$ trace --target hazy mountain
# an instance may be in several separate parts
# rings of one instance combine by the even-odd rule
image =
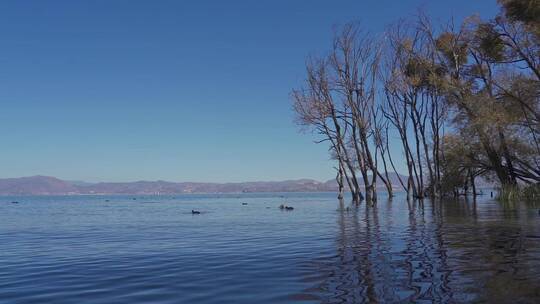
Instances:
[[[95,193],[104,194],[164,194],[187,193],[228,193],[251,192],[291,192],[314,191],[331,191],[332,189],[328,188],[326,184],[313,180],[288,180],[290,181],[267,182],[218,183],[204,183],[186,182],[178,183],[163,181],[142,181],[122,183],[100,183],[84,186],[77,186],[81,194],[91,194]]]
[[[78,193],[79,189],[74,185],[62,180],[53,177],[41,176],[31,176],[33,177],[10,178],[0,179],[0,194],[7,195],[22,195],[27,194],[38,195],[51,195],[74,194]]]
[[[79,194],[169,194],[192,193],[229,193],[252,192],[311,192],[334,191],[337,189],[337,184],[334,179],[324,182],[308,179],[264,182],[216,183],[190,182],[147,181],[127,182],[112,182],[90,183],[78,181],[66,181],[58,179],[54,177],[40,176],[31,176],[33,177],[12,178],[0,179],[0,195],[56,195]],[[390,177],[394,188],[401,187],[395,174]],[[378,187],[385,187],[381,183]]]

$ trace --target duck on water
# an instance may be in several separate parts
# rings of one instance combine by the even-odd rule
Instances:
[[[288,206],[282,204],[282,205],[279,206],[280,209],[283,210],[291,211],[294,210],[294,207]]]

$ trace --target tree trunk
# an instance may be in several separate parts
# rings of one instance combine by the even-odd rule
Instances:
[[[343,169],[341,164],[340,162],[338,172],[336,177],[336,181],[338,185],[338,199],[341,200],[343,199],[344,188],[343,175]]]
[[[473,198],[476,198],[477,194],[476,186],[475,181],[475,176],[472,172],[471,170],[470,176],[470,180],[472,188],[473,194]]]

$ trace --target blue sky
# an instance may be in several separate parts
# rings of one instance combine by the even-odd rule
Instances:
[[[457,20],[475,13],[489,18],[498,11],[495,0],[470,1],[361,0],[351,1],[216,1],[1,1],[0,10],[0,177],[14,177],[40,174],[75,180],[100,181],[164,180],[224,182],[305,178],[324,180],[334,177],[326,146],[313,144],[314,136],[300,133],[293,121],[289,91],[303,82],[305,56],[325,52],[330,46],[333,26],[356,20],[372,32],[381,32],[387,24],[412,14],[421,7],[436,18],[445,20],[453,14]]]

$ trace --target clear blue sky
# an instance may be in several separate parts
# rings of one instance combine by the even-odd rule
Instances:
[[[312,136],[300,133],[293,121],[289,92],[303,81],[305,56],[326,51],[331,44],[332,26],[358,20],[368,29],[380,33],[388,23],[411,14],[421,7],[437,18],[447,19],[452,14],[457,20],[474,13],[489,17],[498,11],[495,0],[421,1],[410,0],[302,1],[126,1],[16,1],[0,2],[0,177],[14,177],[40,174],[75,180],[100,181],[164,180],[181,181],[241,181],[310,178],[325,180],[334,176],[326,145],[314,145]]]

